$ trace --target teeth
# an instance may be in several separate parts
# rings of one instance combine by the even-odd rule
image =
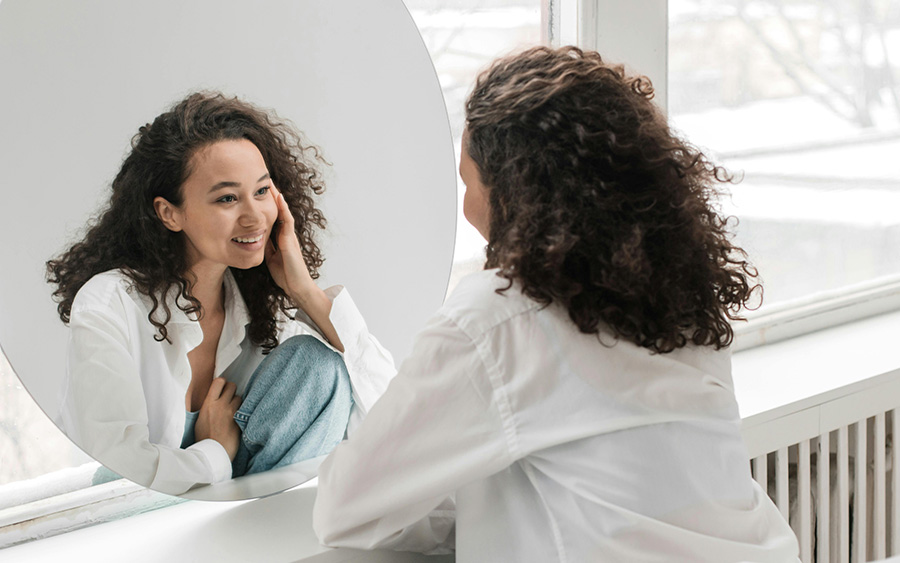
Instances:
[[[241,243],[253,243],[257,242],[262,239],[262,235],[253,238],[250,238],[236,237],[231,240],[234,240]]]

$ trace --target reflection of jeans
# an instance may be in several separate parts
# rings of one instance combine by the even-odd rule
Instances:
[[[329,453],[344,437],[352,403],[350,381],[346,367],[340,355],[312,336],[301,335],[289,338],[269,353],[251,377],[240,407],[234,417],[242,432],[239,448],[233,463],[233,477],[260,472]]]

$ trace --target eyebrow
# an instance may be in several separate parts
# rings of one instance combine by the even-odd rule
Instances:
[[[223,181],[217,183],[210,188],[209,193],[222,189],[236,187],[240,187],[241,184],[239,182],[229,181]],[[271,173],[267,172],[259,178],[256,183],[262,182],[262,181],[270,178],[270,174]]]

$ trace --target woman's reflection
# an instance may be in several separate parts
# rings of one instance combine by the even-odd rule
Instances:
[[[49,282],[55,284],[60,318],[71,327],[60,424],[76,443],[116,473],[157,490],[177,495],[193,487],[278,467],[329,452],[380,395],[394,371],[390,356],[369,333],[348,292],[339,286],[322,291],[314,281],[324,260],[314,238],[326,222],[314,199],[324,188],[318,169],[319,151],[274,114],[220,94],[194,93],[140,129],[112,185],[111,200],[80,241],[47,265]]]

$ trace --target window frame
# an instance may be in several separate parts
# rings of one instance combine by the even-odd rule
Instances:
[[[551,15],[545,27],[552,46],[573,44],[585,49],[597,51],[612,61],[623,61],[627,70],[648,76],[654,85],[656,103],[667,113],[668,87],[668,0],[632,0],[628,2],[616,2],[609,0],[546,0],[552,7],[546,11]],[[732,350],[745,350],[900,309],[900,274],[875,279],[778,303],[762,310],[748,312],[746,322],[735,322],[735,342]]]

